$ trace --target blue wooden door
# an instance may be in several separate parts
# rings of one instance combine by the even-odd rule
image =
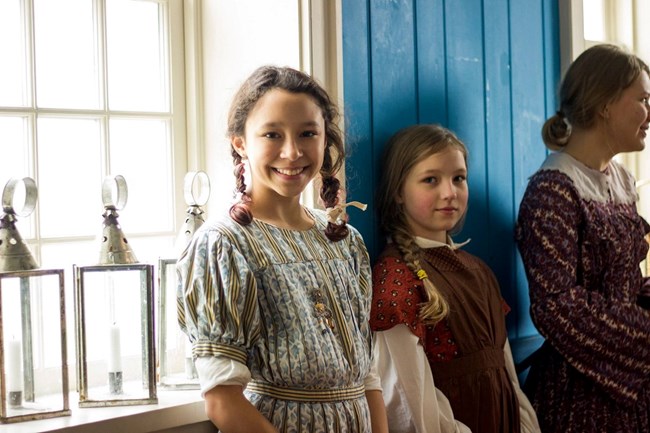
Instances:
[[[529,176],[539,167],[546,154],[540,133],[543,122],[555,110],[557,85],[560,73],[557,1],[548,0],[343,0],[343,53],[345,117],[350,156],[347,164],[348,198],[369,203],[369,210],[363,213],[352,211],[352,222],[363,234],[373,259],[384,245],[374,212],[374,189],[379,176],[379,158],[384,142],[398,129],[414,123],[439,123],[454,130],[469,148],[469,177],[470,199],[467,222],[457,241],[472,239],[467,249],[485,260],[497,274],[504,297],[513,309],[507,319],[511,341],[537,334],[530,320],[527,283],[514,241],[513,230],[519,204]]]

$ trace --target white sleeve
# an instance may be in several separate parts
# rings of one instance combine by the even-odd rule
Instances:
[[[373,390],[382,390],[381,381],[378,370],[379,351],[376,342],[376,335],[373,335],[373,350],[371,356],[371,365],[370,370],[364,381],[365,389],[366,391]]]
[[[504,351],[506,370],[516,392],[519,403],[520,415],[521,433],[541,433],[541,431],[535,411],[527,397],[524,393],[520,386],[514,363],[514,361],[508,338],[506,340]]]
[[[244,364],[225,357],[199,357],[194,359],[200,383],[201,396],[204,397],[205,393],[216,386],[221,385],[241,385],[244,389],[251,378],[250,370]]]
[[[376,332],[376,344],[379,355],[378,366],[388,418],[389,429],[391,433],[472,433],[465,425],[455,420],[449,401],[440,390],[436,389],[427,357],[416,336],[405,325],[400,324],[386,331]]]

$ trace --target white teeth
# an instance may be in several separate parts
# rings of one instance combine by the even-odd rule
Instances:
[[[280,173],[280,174],[292,176],[300,174],[303,170],[303,168],[289,169],[284,169],[276,168],[276,171]]]

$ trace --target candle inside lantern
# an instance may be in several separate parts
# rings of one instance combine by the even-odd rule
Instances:
[[[6,364],[7,368],[6,375],[7,387],[7,391],[9,395],[9,405],[13,407],[22,406],[22,400],[23,383],[22,376],[22,346],[21,341],[17,339],[13,339],[8,342],[7,349],[7,360]]]
[[[115,323],[110,327],[109,336],[109,351],[108,364],[109,386],[109,390],[111,394],[122,394],[122,375],[121,352],[121,341],[120,328]]]
[[[110,327],[109,342],[108,372],[118,372],[122,371],[121,360],[121,340],[120,327],[114,324]]]

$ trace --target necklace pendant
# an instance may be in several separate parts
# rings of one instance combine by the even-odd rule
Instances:
[[[317,289],[312,292],[312,299],[314,302],[314,306],[313,310],[316,317],[318,321],[320,329],[322,334],[325,334],[329,331],[334,331],[335,327],[334,323],[332,319],[332,314],[330,310],[325,302],[325,299],[321,290]]]

